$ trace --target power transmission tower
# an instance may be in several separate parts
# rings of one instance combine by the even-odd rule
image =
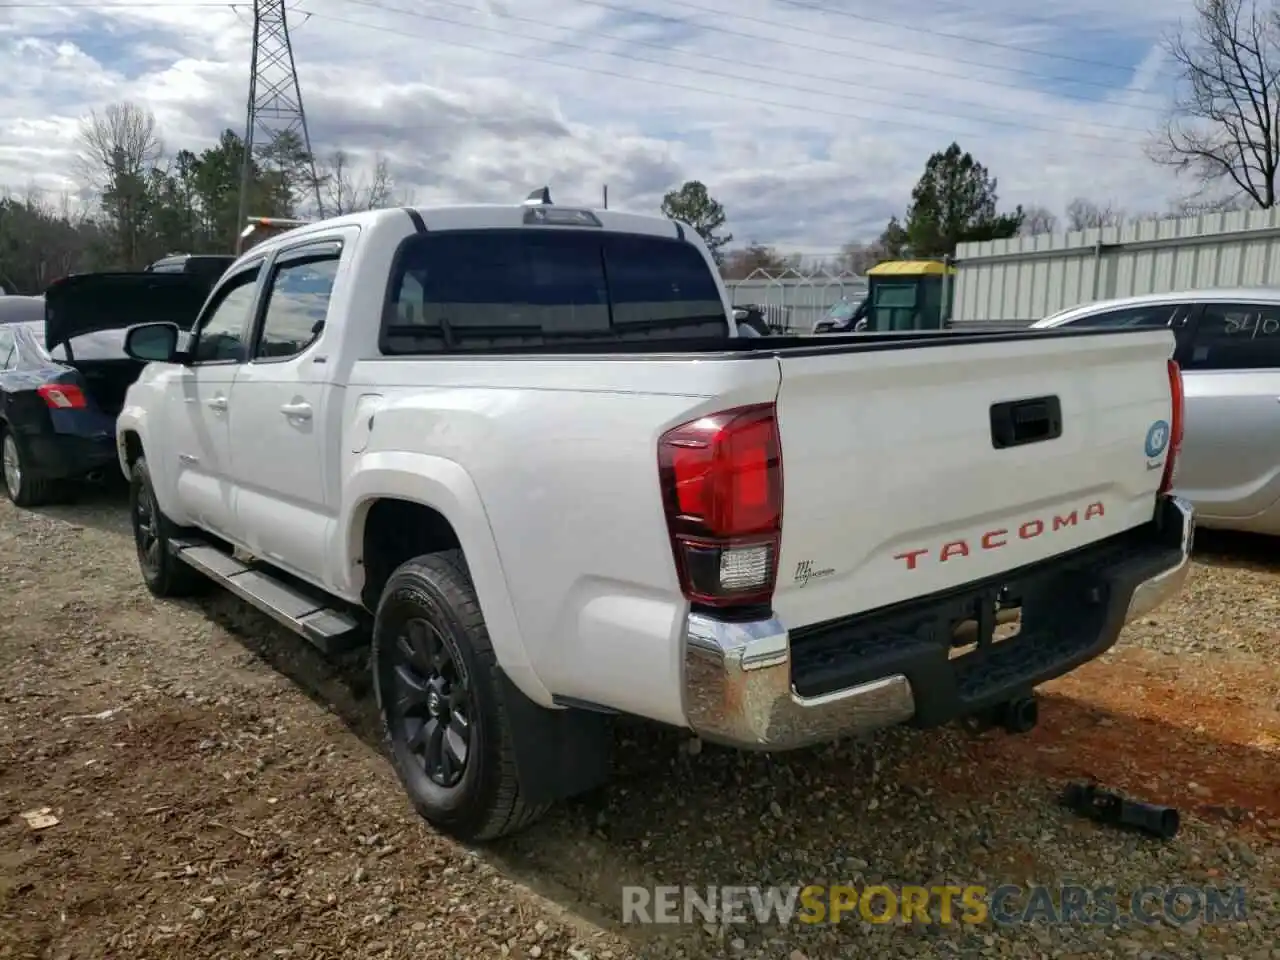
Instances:
[[[298,138],[306,152],[305,171],[315,198],[317,210],[322,215],[319,186],[288,27],[284,0],[254,0],[253,38],[238,215],[237,232],[244,228],[249,214],[248,206],[254,160],[262,163],[272,156],[273,149],[282,137]]]

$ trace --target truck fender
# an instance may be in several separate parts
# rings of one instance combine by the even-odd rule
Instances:
[[[176,525],[185,526],[192,521],[173,499],[174,470],[172,462],[149,447],[148,414],[146,407],[138,405],[126,405],[117,417],[116,426],[116,447],[118,460],[122,473],[127,481],[131,476],[131,459],[137,459],[130,449],[130,437],[134,438],[138,451],[147,458],[157,505],[163,514]]]
[[[116,445],[118,460],[122,473],[127,479],[130,475],[130,457],[127,440],[129,434],[134,434],[139,444],[144,443],[146,419],[146,411],[138,406],[125,405],[117,416],[116,427]]]
[[[394,498],[421,504],[442,514],[452,526],[464,553],[498,663],[516,687],[539,706],[552,707],[552,697],[534,671],[522,639],[494,535],[478,490],[468,472],[457,462],[430,455],[400,451],[383,451],[362,455],[345,483],[345,509],[337,530],[346,531],[345,542],[340,544],[341,569],[335,572],[353,594],[358,592],[357,558],[362,554],[365,522],[370,505],[378,499]]]

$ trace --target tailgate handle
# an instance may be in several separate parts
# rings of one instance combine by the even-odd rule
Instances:
[[[1062,432],[1062,419],[1060,399],[1054,395],[993,404],[990,409],[992,442],[995,450],[1060,438]]]

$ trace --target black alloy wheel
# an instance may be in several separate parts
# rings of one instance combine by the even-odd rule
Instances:
[[[474,709],[470,701],[468,675],[451,645],[431,622],[421,617],[413,617],[402,621],[395,640],[390,714],[388,720],[398,726],[396,739],[404,743],[430,781],[445,789],[456,787],[464,777],[471,753]]]
[[[164,547],[159,535],[158,508],[149,482],[141,485],[134,498],[133,511],[133,527],[136,550],[141,570],[145,579],[149,582],[159,578],[162,559],[161,554]]]
[[[206,577],[178,558],[171,547],[171,538],[178,532],[160,509],[155,496],[146,459],[140,456],[131,466],[129,492],[130,519],[140,570],[147,588],[156,597],[183,597],[202,592],[211,583]]]
[[[465,559],[458,549],[415,557],[396,568],[385,585],[375,613],[371,665],[385,744],[398,776],[419,814],[439,829],[465,842],[488,841],[523,829],[546,812],[549,803],[528,803],[519,781],[507,702],[508,694],[489,636]]]

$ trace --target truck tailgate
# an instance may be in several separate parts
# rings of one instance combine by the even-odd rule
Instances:
[[[1175,344],[1168,330],[917,345],[897,344],[881,349],[807,349],[780,353],[781,381],[777,404],[784,478],[781,548],[774,607],[791,628],[873,610],[1018,568],[1111,536],[1151,520],[1167,451],[1147,457],[1148,433],[1170,419],[1172,406],[1167,365]],[[1031,437],[1043,434],[1043,415],[1054,407],[1060,408],[1060,436],[999,447],[993,435],[1008,437],[1010,420]]]

